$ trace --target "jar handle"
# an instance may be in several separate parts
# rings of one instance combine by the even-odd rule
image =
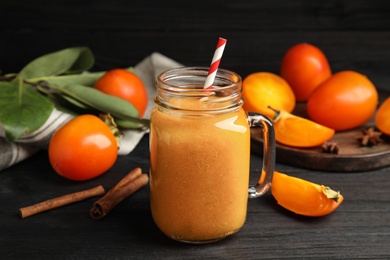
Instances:
[[[252,112],[248,114],[248,119],[251,127],[261,127],[263,131],[263,160],[262,171],[259,179],[257,184],[253,186],[249,186],[248,192],[249,198],[256,198],[266,193],[270,189],[272,181],[275,165],[275,135],[273,125],[271,121],[266,117],[260,114]]]

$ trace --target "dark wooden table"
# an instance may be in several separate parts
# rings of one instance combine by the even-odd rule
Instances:
[[[327,185],[342,192],[346,199],[337,210],[328,216],[317,218],[302,217],[289,212],[278,206],[270,194],[249,201],[247,220],[245,226],[236,234],[216,243],[205,245],[188,245],[172,241],[160,232],[153,222],[149,206],[149,188],[145,187],[118,205],[108,216],[100,220],[92,220],[89,216],[89,210],[96,199],[91,199],[23,219],[18,214],[18,209],[47,199],[89,188],[102,184],[106,189],[110,188],[131,169],[139,166],[148,173],[149,161],[148,136],[145,136],[134,152],[127,156],[120,157],[114,167],[108,172],[94,180],[78,183],[71,182],[59,176],[52,170],[47,158],[47,154],[44,150],[31,158],[0,173],[0,255],[2,259],[49,259],[130,259],[134,258],[157,259],[280,259],[285,258],[354,259],[360,258],[383,259],[390,257],[390,177],[390,167],[368,172],[352,173],[332,173],[313,171],[277,164],[277,170],[302,178]],[[252,155],[251,175],[254,182],[261,165],[261,157]]]
[[[366,74],[378,89],[390,90],[390,4],[389,0],[285,1],[257,1],[200,0],[188,2],[147,0],[143,1],[98,0],[92,1],[59,0],[55,1],[24,1],[0,0],[0,70],[4,73],[18,72],[28,61],[46,53],[73,46],[89,46],[96,57],[94,71],[105,70],[112,68],[132,66],[151,53],[157,51],[184,64],[208,66],[218,37],[222,36],[229,40],[220,66],[245,76],[253,72],[266,71],[278,73],[281,59],[286,49],[296,43],[308,42],[321,48],[327,56],[334,72],[349,69]],[[279,207],[270,194],[249,201],[246,225],[236,234],[216,243],[205,245],[188,245],[175,242],[164,236],[153,223],[149,206],[149,188],[145,187],[118,205],[106,218],[96,221],[88,217],[94,198],[24,219],[18,215],[18,209],[51,198],[101,185],[108,189],[133,168],[140,167],[147,173],[150,164],[147,134],[131,155],[119,158],[116,164],[105,174],[91,181],[75,183],[58,176],[50,166],[45,150],[26,160],[0,172],[0,259],[222,259],[390,259],[390,167],[370,171],[349,173],[313,171],[281,164],[276,164],[276,170],[315,182],[324,184],[342,192],[346,199],[335,212],[326,217],[312,218],[298,216]],[[252,154],[251,177],[254,182],[261,165],[261,157]]]

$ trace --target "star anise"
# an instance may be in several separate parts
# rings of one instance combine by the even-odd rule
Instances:
[[[322,152],[325,153],[338,154],[339,150],[338,144],[335,142],[326,142],[320,147],[322,148]]]
[[[382,134],[380,131],[374,131],[376,130],[372,127],[367,129],[363,128],[362,131],[362,135],[357,137],[358,141],[360,142],[362,146],[371,146],[376,145],[384,141],[380,138]]]

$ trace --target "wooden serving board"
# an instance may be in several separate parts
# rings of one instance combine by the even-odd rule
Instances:
[[[390,142],[389,138],[384,138],[385,142],[371,147],[364,147],[360,146],[358,141],[356,141],[356,137],[360,134],[361,130],[353,130],[348,132],[336,133],[332,140],[338,144],[339,150],[338,154],[323,153],[321,147],[303,149],[290,147],[279,144],[276,145],[276,162],[303,168],[315,170],[347,172],[366,171],[388,166],[390,166]],[[259,128],[251,128],[251,149],[253,153],[260,155],[263,153],[262,130]]]
[[[337,143],[339,148],[338,154],[323,153],[321,147],[309,148],[304,149],[291,147],[279,144],[276,145],[276,162],[298,167],[315,170],[338,172],[347,172],[366,171],[388,166],[390,166],[390,136],[381,135],[384,142],[370,147],[362,146],[356,138],[361,135],[362,128],[369,128],[375,125],[372,118],[368,123],[358,128],[349,131],[337,132],[330,141]],[[251,150],[254,154],[263,155],[263,149],[262,132],[261,128],[251,128]],[[307,118],[305,111],[305,104],[298,104],[293,113]],[[387,95],[389,94],[381,95],[381,102]]]

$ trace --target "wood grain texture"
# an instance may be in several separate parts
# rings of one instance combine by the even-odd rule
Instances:
[[[84,1],[68,0],[49,1],[43,0],[0,0],[0,70],[4,73],[19,71],[26,63],[43,54],[72,46],[89,46],[95,54],[96,61],[93,71],[132,66],[151,53],[157,51],[186,65],[209,65],[218,36],[223,36],[229,40],[220,66],[235,71],[244,77],[250,73],[260,71],[278,72],[281,58],[289,46],[301,42],[308,42],[319,46],[326,54],[334,71],[352,69],[367,75],[379,89],[390,89],[390,0],[341,0],[319,1],[306,0],[288,1],[279,0],[267,1],[250,0],[244,1],[182,1],[174,0],[168,1],[146,0],[141,1],[105,0]],[[343,204],[331,215],[321,218],[307,218],[295,215],[278,206],[270,194],[249,201],[246,225],[238,233],[217,243],[200,246],[180,244],[165,237],[156,227],[150,214],[148,186],[143,188],[122,202],[102,221],[91,220],[88,212],[95,200],[88,200],[21,220],[18,214],[18,208],[64,194],[75,192],[101,184],[108,190],[133,168],[141,167],[145,173],[149,168],[148,136],[145,136],[135,151],[128,156],[120,157],[112,169],[96,179],[79,183],[69,181],[59,176],[52,170],[45,151],[0,173],[0,259],[139,259],[379,259],[387,259],[390,255],[390,167],[354,173],[316,171],[277,163],[276,170],[340,190],[345,197]],[[256,182],[261,166],[261,158],[253,153],[251,165],[251,182]]]
[[[3,259],[24,259],[33,256],[40,259],[151,259],[285,259],[355,259],[360,258],[383,259],[390,255],[388,244],[390,240],[390,194],[388,190],[390,183],[389,168],[353,174],[333,173],[305,170],[281,164],[276,165],[277,170],[285,173],[329,186],[336,190],[340,190],[345,197],[343,204],[331,215],[320,218],[309,218],[296,215],[278,206],[270,194],[260,198],[249,200],[246,224],[238,233],[219,242],[203,246],[182,244],[171,240],[161,233],[153,222],[149,206],[149,188],[145,187],[122,202],[108,215],[102,220],[97,221],[90,218],[88,212],[95,199],[84,201],[21,220],[18,214],[18,208],[61,194],[74,192],[101,184],[108,190],[130,170],[139,166],[146,172],[149,166],[148,149],[148,136],[146,136],[130,156],[121,157],[109,172],[91,181],[78,183],[69,181],[59,176],[51,169],[46,152],[42,152],[22,163],[0,173],[0,224],[1,228],[0,241],[0,254]],[[251,175],[251,182],[256,182],[258,172],[261,168],[261,157],[252,154]]]
[[[114,0],[109,2],[101,0],[84,2],[63,0],[51,2],[41,0],[29,1],[1,0],[0,5],[0,28],[3,39],[0,43],[0,69],[4,72],[16,72],[32,59],[49,52],[76,45],[90,46],[96,57],[95,70],[104,70],[115,67],[125,67],[133,65],[152,52],[157,51],[188,65],[209,65],[217,37],[222,36],[229,40],[221,66],[236,71],[244,77],[250,73],[260,71],[279,72],[280,61],[287,48],[299,42],[308,42],[318,46],[325,52],[331,64],[333,71],[352,69],[368,75],[379,88],[390,89],[390,81],[387,76],[390,65],[390,54],[387,49],[390,44],[390,4],[387,0],[329,1],[313,1],[309,0],[289,1],[280,0],[276,1],[194,1],[187,3],[176,1],[161,2],[152,0],[139,2]]]

